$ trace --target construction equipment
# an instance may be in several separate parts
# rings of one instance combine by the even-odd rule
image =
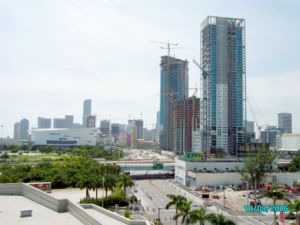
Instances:
[[[201,88],[201,83],[200,84],[200,102],[202,114],[201,113],[200,119],[202,120],[200,124],[201,124],[202,128],[202,136],[201,134],[202,140],[202,147],[204,155],[204,159],[206,160],[209,153],[208,148],[208,131],[209,133],[208,124],[208,96],[207,89],[205,88]],[[208,78],[208,73],[194,58],[193,60],[194,64],[199,68],[202,73],[202,87],[204,84],[207,88],[208,84],[208,81],[207,76]],[[201,89],[203,90],[202,97],[202,101],[201,100]],[[202,105],[201,106],[201,101],[202,103]]]
[[[167,55],[170,56],[170,52],[171,48],[175,48],[171,46],[178,46],[178,43],[172,43],[168,40],[167,42],[151,41],[151,43],[161,44],[165,46],[161,46],[161,49],[167,49]]]

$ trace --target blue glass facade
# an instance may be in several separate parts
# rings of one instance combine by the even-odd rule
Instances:
[[[217,17],[207,17],[202,24],[201,33],[201,58],[203,67],[207,73],[207,79],[203,80],[203,95],[207,100],[207,107],[203,107],[204,112],[202,114],[207,115],[207,121],[205,126],[202,122],[202,127],[206,126],[204,130],[207,135],[208,149],[204,151],[219,150],[231,155],[235,155],[237,151],[238,145],[244,143],[245,119],[245,81],[246,77],[245,68],[245,21],[241,19]]]
[[[163,56],[161,59],[161,70],[160,107],[160,125],[161,129],[160,134],[160,147],[164,150],[173,151],[173,116],[172,111],[173,103],[177,100],[181,100],[184,96],[188,96],[188,62],[173,57]]]

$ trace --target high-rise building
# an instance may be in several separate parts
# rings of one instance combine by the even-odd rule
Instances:
[[[87,117],[87,128],[95,128],[96,124],[96,116],[92,115],[91,115]]]
[[[73,128],[74,124],[74,116],[72,115],[65,115],[65,125],[64,123],[65,127],[66,128]]]
[[[267,143],[271,146],[276,146],[277,136],[281,136],[282,132],[282,129],[278,128],[275,126],[267,126],[264,131],[260,131],[260,142],[263,143]]]
[[[246,127],[246,131],[251,133],[255,132],[254,125],[254,121],[247,121],[246,124],[247,122]]]
[[[281,128],[282,129],[284,133],[292,133],[292,114],[290,113],[279,113],[278,116],[278,128]]]
[[[16,122],[14,125],[14,139],[18,139],[16,140],[20,139],[20,122]]]
[[[111,135],[114,139],[115,144],[116,143],[118,142],[118,138],[120,134],[119,124],[117,123],[112,123],[111,126]]]
[[[174,133],[173,131],[174,138],[174,142],[173,147],[176,154],[182,155],[188,152],[200,152],[201,148],[201,144],[200,141],[201,137],[200,132],[200,99],[193,96],[194,97],[187,98],[180,100],[176,101],[173,106],[174,124]]]
[[[103,133],[101,134],[109,135],[110,133],[110,121],[108,120],[101,120],[100,123],[100,131]]]
[[[174,101],[179,100],[183,98],[188,96],[188,62],[183,60],[168,56],[162,56],[160,65],[161,69],[160,98],[160,124],[161,128],[160,133],[160,148],[169,151],[173,151],[173,105]]]
[[[53,121],[53,128],[65,128],[65,119],[63,118],[54,118]]]
[[[51,118],[48,118],[38,117],[38,128],[41,129],[46,129],[51,128]]]
[[[156,127],[155,142],[158,143],[159,143],[159,139],[160,129],[160,111],[158,111],[156,115]]]
[[[87,117],[91,115],[92,107],[92,103],[91,99],[86,99],[85,101],[84,99],[83,106],[83,122],[82,124],[85,129],[87,126]]]
[[[29,130],[29,120],[25,118],[21,120],[20,123],[20,139],[25,140],[27,140],[29,136],[28,132]]]
[[[135,123],[137,130],[137,139],[144,139],[143,128],[143,122],[144,124],[143,120],[139,119],[137,119],[136,121],[135,119]]]
[[[201,110],[201,126],[203,151],[208,153],[215,151],[221,151],[228,155],[236,155],[239,144],[244,143],[246,109],[245,105],[246,89],[246,74],[245,45],[245,19],[216,17],[210,16],[205,19],[201,25],[201,55],[203,90],[203,100]]]

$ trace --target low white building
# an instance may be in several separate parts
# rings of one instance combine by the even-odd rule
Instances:
[[[36,145],[41,145],[64,146],[80,146],[84,145],[95,146],[97,142],[99,134],[99,133],[98,129],[94,128],[73,128],[71,129],[63,128],[61,129],[37,129],[31,130],[31,141]]]
[[[225,159],[201,161],[187,161],[176,158],[175,161],[175,181],[185,186],[191,187],[192,189],[196,189],[200,187],[205,187],[210,186],[217,187],[219,186],[236,185],[244,183],[240,174],[236,170],[237,168],[241,169],[244,165],[243,161]],[[300,180],[300,173],[289,173],[285,172],[283,173],[271,173],[267,174],[264,182],[268,183],[287,184],[291,186],[294,180]]]
[[[300,134],[294,134],[284,133],[280,136],[277,136],[277,141],[276,139],[277,145],[277,149],[300,149]]]
[[[244,164],[244,162],[230,159],[218,159],[203,161],[187,161],[180,159],[177,156],[175,159],[175,181],[183,185],[188,186],[189,186],[189,180],[188,175],[189,171],[194,172],[212,172],[219,171],[224,172],[235,171],[237,167],[238,168],[242,168]]]

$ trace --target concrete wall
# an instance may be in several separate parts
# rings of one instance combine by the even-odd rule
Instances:
[[[68,200],[66,199],[57,199],[54,197],[42,191],[27,184],[22,184],[22,195],[32,200],[33,201],[38,203],[46,207],[58,212],[67,212],[68,210]]]
[[[0,195],[22,195],[22,184],[18,183],[1,183],[0,186]]]
[[[101,225],[101,223],[99,222],[91,216],[81,207],[80,206],[69,201],[68,202],[68,212],[84,224],[89,225]]]
[[[141,220],[132,220],[122,216],[116,213],[105,209],[96,205],[92,204],[83,204],[81,205],[85,208],[91,208],[99,212],[117,220],[123,223],[130,225],[148,225],[147,221]]]

